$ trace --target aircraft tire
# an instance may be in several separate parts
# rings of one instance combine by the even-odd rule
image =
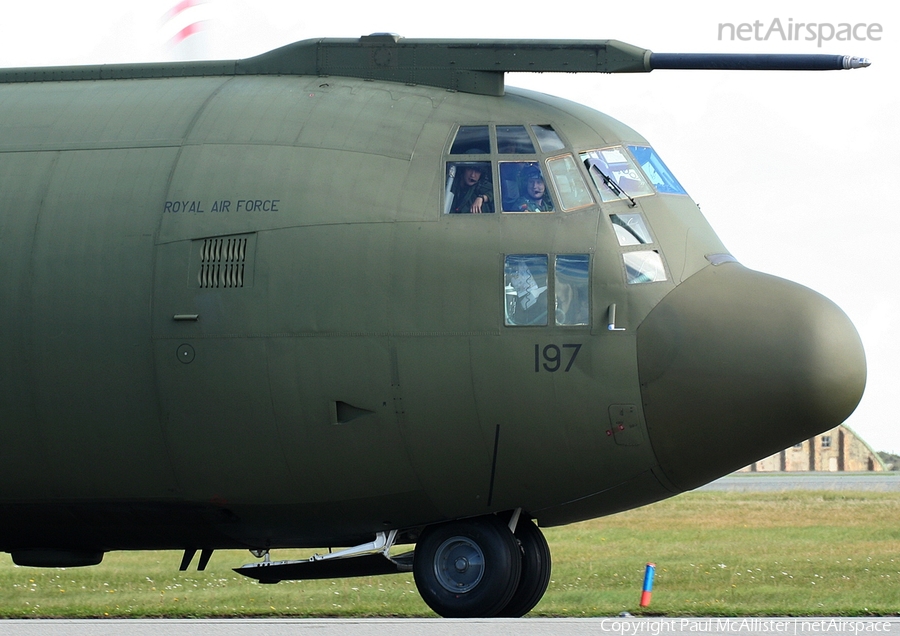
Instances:
[[[518,543],[506,524],[492,514],[482,517],[450,522],[427,527],[417,543],[414,555],[413,570],[417,588],[424,601],[439,615],[449,618],[474,618],[495,616],[508,605],[518,586],[522,564],[521,552]]]
[[[551,572],[551,556],[549,547],[543,534],[537,526],[530,520],[522,517],[518,522],[516,529],[515,536],[519,543],[522,554],[522,570],[518,586],[510,602],[496,616],[503,617],[517,618],[525,615],[538,603],[546,591],[550,580]]]

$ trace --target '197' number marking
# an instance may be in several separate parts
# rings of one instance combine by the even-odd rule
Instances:
[[[581,348],[582,344],[563,344],[562,349],[558,346],[554,344],[547,345],[542,348],[540,344],[534,344],[534,372],[540,372],[542,368],[544,371],[553,373],[561,369],[563,362],[563,349],[572,349],[571,354],[563,371],[565,373],[569,372]]]

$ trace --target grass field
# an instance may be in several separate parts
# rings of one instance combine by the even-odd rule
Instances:
[[[547,616],[610,616],[626,610],[636,615],[780,615],[855,616],[900,614],[900,493],[791,491],[750,493],[695,492],[637,510],[579,524],[545,530],[553,555],[553,574],[549,589],[532,614]],[[433,616],[416,591],[411,574],[364,578],[260,585],[230,570],[255,559],[246,551],[217,551],[205,572],[178,572],[180,552],[110,553],[97,568],[45,569],[15,567],[7,554],[0,563],[0,617],[374,616]],[[644,612],[638,607],[644,568],[647,561],[657,563],[652,604]],[[273,559],[300,558],[310,553],[278,551]]]

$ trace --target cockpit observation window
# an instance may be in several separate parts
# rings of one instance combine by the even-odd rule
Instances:
[[[504,322],[506,326],[545,326],[552,325],[570,327],[590,325],[590,286],[589,282],[590,254],[563,254],[554,256],[547,254],[512,254],[506,256],[504,262]],[[553,320],[548,318],[548,302],[552,295],[554,302]],[[552,272],[547,270],[552,259],[553,265]]]
[[[551,125],[532,125],[531,127],[537,139],[542,152],[554,152],[563,149],[565,145]]]
[[[573,156],[565,154],[565,156],[548,160],[547,164],[560,199],[561,208],[567,211],[589,206],[594,202],[588,190],[587,186]]]
[[[555,299],[555,321],[557,325],[566,326],[584,326],[590,323],[589,254],[568,254],[556,256],[554,277]]]
[[[501,162],[499,166],[501,185],[502,211],[507,212],[550,212],[554,210],[554,205],[544,175],[538,162]]]
[[[497,140],[498,152],[501,154],[535,154],[534,145],[524,125],[514,125],[500,126],[498,125],[496,129],[497,133]]]
[[[459,154],[489,154],[491,150],[490,145],[490,139],[488,126],[484,125],[476,126],[460,126],[453,144],[450,151],[450,155]]]
[[[642,215],[638,213],[631,214],[612,214],[610,217],[618,242],[620,246],[630,246],[646,244],[653,242],[649,231]]]
[[[612,147],[581,153],[580,158],[589,172],[602,201],[606,202],[655,194],[653,190],[631,157],[621,145]]]
[[[631,284],[665,281],[666,279],[665,269],[659,251],[632,251],[623,253],[623,257],[626,271],[626,283]]]
[[[505,292],[505,322],[507,326],[533,325],[542,326],[547,325],[548,302],[547,298],[548,280],[548,254],[519,254],[506,256],[504,270]]]
[[[686,192],[652,148],[647,146],[628,146],[628,148],[637,161],[644,173],[659,193],[687,195]]]

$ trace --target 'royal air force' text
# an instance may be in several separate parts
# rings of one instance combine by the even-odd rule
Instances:
[[[236,200],[215,200],[211,202],[199,200],[178,200],[166,201],[164,207],[164,213],[179,214],[224,213],[280,212],[279,207],[281,200],[274,199],[240,199]]]

